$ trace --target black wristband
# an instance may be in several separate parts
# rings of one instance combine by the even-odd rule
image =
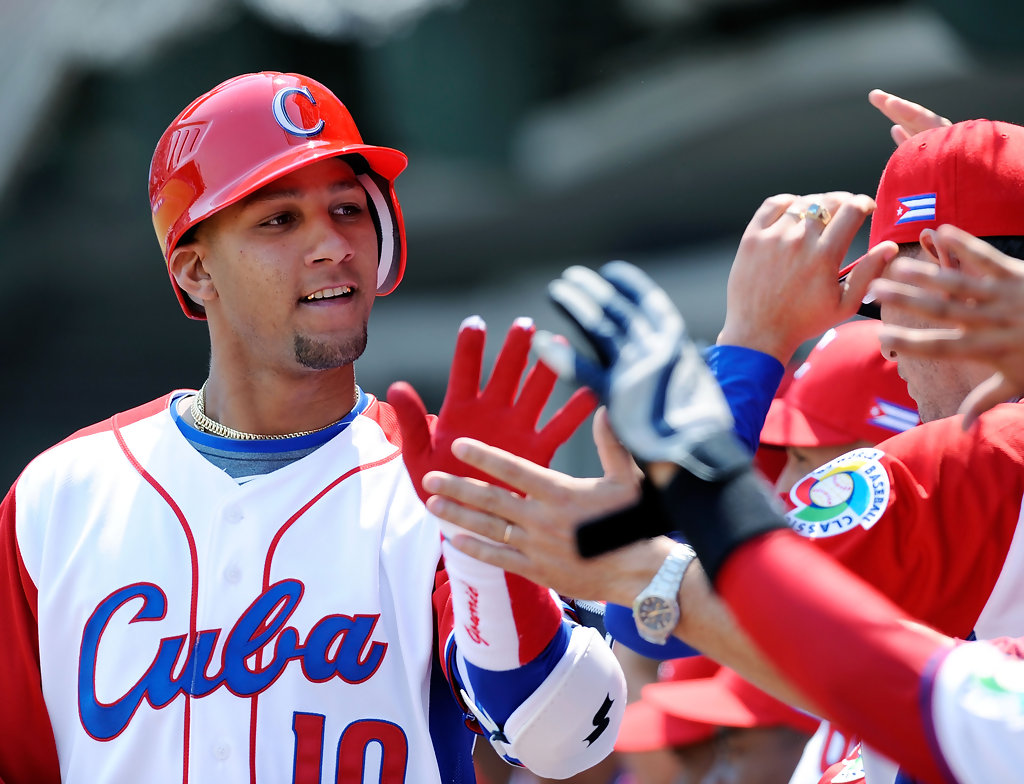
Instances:
[[[680,470],[670,483],[661,491],[663,507],[671,519],[673,528],[681,533],[695,550],[713,585],[723,565],[733,551],[746,541],[773,530],[788,528],[776,496],[763,478],[750,467],[722,482],[707,482],[684,470]]]
[[[661,493],[645,478],[642,483],[640,500],[635,504],[619,511],[584,523],[578,528],[576,534],[578,549],[582,557],[594,557],[642,539],[669,533],[673,530],[673,522],[663,504]]]

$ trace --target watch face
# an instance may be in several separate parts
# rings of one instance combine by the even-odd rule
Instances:
[[[644,598],[637,608],[636,614],[638,619],[645,627],[655,630],[673,630],[678,619],[677,609],[671,604],[658,596],[650,596]]]

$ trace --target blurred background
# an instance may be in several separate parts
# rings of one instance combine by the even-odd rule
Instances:
[[[171,292],[149,217],[146,173],[159,134],[190,100],[231,75],[263,69],[305,72],[330,86],[351,108],[365,140],[406,151],[411,165],[396,183],[408,228],[409,260],[404,283],[374,309],[367,355],[356,365],[359,384],[381,397],[394,379],[410,379],[435,411],[440,402],[457,326],[464,316],[479,312],[491,326],[491,354],[515,315],[530,314],[545,328],[566,328],[544,297],[544,284],[570,263],[597,265],[616,257],[639,263],[672,292],[698,339],[712,342],[724,316],[725,284],[735,244],[752,213],[767,194],[842,189],[872,193],[892,147],[888,123],[865,100],[875,86],[918,101],[955,120],[979,116],[1024,122],[1024,4],[1011,0],[899,0],[817,3],[788,0],[0,0],[0,365],[4,446],[0,479],[6,488],[32,456],[76,429],[179,387],[197,387],[205,379],[208,357],[205,325],[184,319]],[[596,470],[586,432],[560,455],[561,467],[582,473]]]

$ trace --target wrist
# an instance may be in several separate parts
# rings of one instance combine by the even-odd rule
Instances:
[[[722,345],[735,346],[755,350],[773,357],[784,365],[788,363],[802,341],[795,341],[784,339],[779,330],[759,328],[752,324],[731,324],[727,321],[717,337],[716,345]]]
[[[476,666],[495,671],[515,669],[532,660],[543,651],[557,633],[562,621],[561,607],[549,589],[462,553],[445,540],[442,547],[451,590],[455,640],[462,655]]]
[[[772,489],[763,478],[751,468],[723,482],[714,483],[702,481],[685,471],[680,471],[662,491],[665,505],[674,518],[677,529],[683,533],[698,553],[704,570],[713,585],[725,563],[734,551],[745,542],[772,531],[780,529],[789,529]]]
[[[633,614],[639,636],[647,642],[663,645],[667,642],[680,622],[681,616],[679,597],[680,587],[687,570],[695,558],[695,551],[687,544],[676,542],[650,582],[636,597],[632,604]]]
[[[631,608],[635,599],[650,583],[675,544],[674,540],[663,535],[652,539],[645,540],[619,551],[623,560],[628,554],[628,562],[621,568],[608,570],[615,574],[615,580],[607,586],[607,601]]]

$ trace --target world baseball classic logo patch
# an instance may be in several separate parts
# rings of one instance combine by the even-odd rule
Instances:
[[[858,526],[869,530],[879,519],[887,507],[890,494],[889,476],[879,460],[884,453],[877,449],[863,448],[847,453],[812,472],[791,489],[790,498],[795,507],[786,515],[790,526],[800,535],[811,538],[836,536]]]

